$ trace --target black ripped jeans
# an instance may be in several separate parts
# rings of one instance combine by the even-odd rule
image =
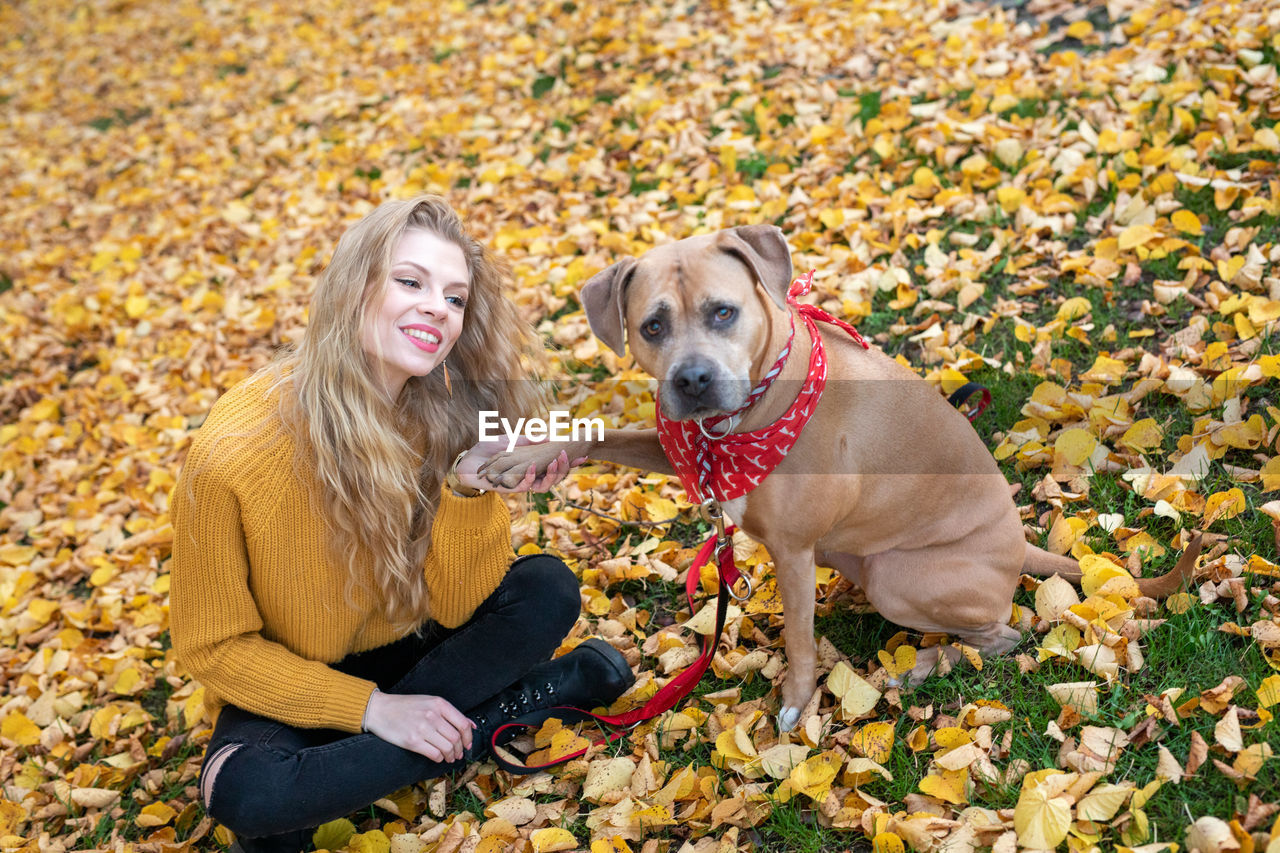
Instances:
[[[327,729],[299,729],[228,705],[222,709],[206,752],[205,765],[225,746],[238,745],[217,771],[206,809],[212,817],[245,839],[261,839],[265,844],[245,844],[247,849],[301,849],[314,826],[349,814],[402,787],[459,769],[465,762],[439,763],[389,743],[368,732],[356,735]],[[341,660],[333,668],[374,681],[383,692],[440,696],[465,713],[521,678],[534,665],[548,659],[576,621],[580,610],[579,583],[561,560],[547,555],[530,555],[516,560],[497,589],[462,626],[448,630],[432,622],[419,634]]]

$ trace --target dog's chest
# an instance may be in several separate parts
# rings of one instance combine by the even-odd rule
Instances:
[[[747,504],[747,496],[742,496],[723,502],[721,506],[728,522],[741,526],[744,517]]]

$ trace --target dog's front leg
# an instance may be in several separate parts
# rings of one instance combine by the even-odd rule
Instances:
[[[663,452],[656,429],[606,429],[601,440],[582,440],[566,442],[547,442],[516,447],[512,451],[496,454],[480,468],[479,474],[496,485],[513,488],[521,481],[530,465],[534,465],[540,478],[545,472],[547,467],[562,450],[567,453],[570,463],[584,457],[594,461],[606,461],[657,473],[672,475],[674,470]]]
[[[767,545],[773,558],[783,605],[787,672],[782,691],[782,701],[778,721],[780,731],[789,731],[799,722],[801,713],[816,689],[816,672],[817,658],[814,637],[814,622],[816,574],[813,547],[779,548],[773,543]]]

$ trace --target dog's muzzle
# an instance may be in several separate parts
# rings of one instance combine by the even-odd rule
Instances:
[[[727,377],[722,367],[715,361],[704,356],[694,356],[680,362],[669,372],[662,391],[662,401],[665,415],[675,420],[683,420],[695,417],[706,417],[734,411],[745,401],[749,380]]]

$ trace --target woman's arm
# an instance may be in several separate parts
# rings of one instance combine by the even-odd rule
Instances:
[[[232,489],[211,468],[208,457],[194,449],[174,490],[172,505],[174,543],[171,561],[170,622],[174,648],[185,669],[220,698],[244,709],[297,727],[324,727],[358,733],[374,683],[339,672],[322,663],[305,659],[261,635],[263,622],[248,585],[249,566],[239,500]]]

